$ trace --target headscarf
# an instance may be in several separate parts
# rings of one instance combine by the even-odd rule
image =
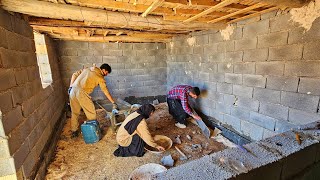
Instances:
[[[130,135],[137,129],[137,127],[141,121],[142,119],[146,119],[149,118],[150,114],[154,111],[155,111],[155,107],[153,105],[149,104],[144,104],[136,111],[139,115],[135,118],[127,123],[124,127]]]

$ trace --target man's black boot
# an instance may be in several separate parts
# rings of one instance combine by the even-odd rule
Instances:
[[[73,139],[78,137],[80,133],[79,133],[78,129],[77,131],[73,131],[71,134],[71,138]]]

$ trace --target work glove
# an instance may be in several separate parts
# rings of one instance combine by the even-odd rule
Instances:
[[[112,109],[120,110],[119,109],[119,108],[117,104],[115,103],[112,104]]]
[[[69,87],[68,90],[68,94],[69,96],[72,89],[72,87]]]

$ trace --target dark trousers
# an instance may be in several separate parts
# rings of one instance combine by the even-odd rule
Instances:
[[[132,142],[131,143],[128,147],[124,147],[120,146],[114,151],[114,155],[118,157],[128,157],[133,156],[142,157],[144,154],[144,149],[145,143],[139,135],[135,134],[132,138]]]
[[[172,115],[176,122],[186,125],[186,118],[190,116],[184,111],[184,110],[181,103],[181,100],[177,99],[173,99],[167,98],[167,101],[169,109],[169,113]]]

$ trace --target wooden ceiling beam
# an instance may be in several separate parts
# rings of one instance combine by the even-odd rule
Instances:
[[[114,12],[97,9],[76,6],[72,5],[62,4],[57,4],[48,2],[33,0],[1,0],[0,2],[4,10],[35,16],[59,19],[68,19],[78,21],[91,22],[95,22],[100,23],[106,26],[109,26],[117,28],[134,28],[144,30],[150,29],[151,30],[200,30],[217,29],[222,28],[226,25],[222,24],[216,25],[212,25],[205,23],[185,23],[166,21],[162,21],[161,17],[151,16],[145,17],[141,17],[137,15],[126,13]]]
[[[258,16],[262,14],[266,13],[279,9],[278,7],[272,7],[270,8],[265,10],[252,14],[248,15],[232,20],[227,23],[230,23],[228,24],[233,23],[246,19]]]
[[[216,23],[222,20],[226,19],[230,17],[232,17],[239,14],[242,14],[251,10],[254,9],[267,5],[262,3],[258,3],[256,4],[241,10],[237,11],[233,13],[231,13],[225,16],[223,16],[219,18],[213,19],[215,20],[208,21],[208,23]]]
[[[255,0],[255,2],[260,2],[265,3],[276,6],[281,7],[298,8],[303,6],[306,5],[312,1],[310,0]]]
[[[207,0],[192,0],[192,6],[214,6],[220,3],[219,1]],[[186,0],[165,0],[167,1],[163,4],[169,3],[167,4],[174,3],[184,5],[180,7],[183,8],[185,7],[183,6],[189,6],[189,2]],[[247,5],[239,4],[233,3],[235,4],[231,4],[224,7],[226,8],[235,9],[242,9],[248,7]]]
[[[163,0],[156,0],[145,10],[147,11],[144,11],[142,15],[140,16],[145,17],[150,13],[161,5],[163,5],[161,4],[165,1]]]
[[[238,2],[238,0],[227,0],[223,1],[216,5],[198,14],[182,22],[188,23],[186,22],[190,22],[203,16],[211,13],[212,12],[213,12],[221,8],[236,2]]]

